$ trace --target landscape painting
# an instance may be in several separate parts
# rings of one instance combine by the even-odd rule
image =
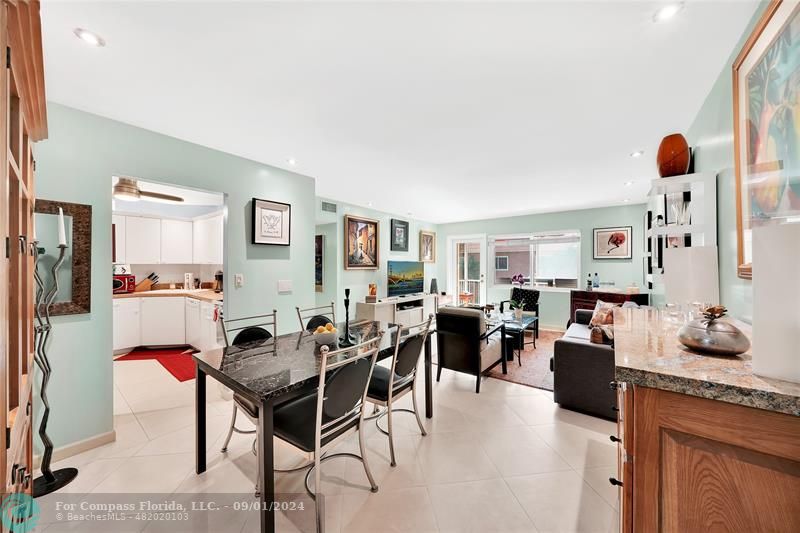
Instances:
[[[378,270],[378,228],[378,221],[370,219],[346,215],[345,220],[345,269],[351,269]]]

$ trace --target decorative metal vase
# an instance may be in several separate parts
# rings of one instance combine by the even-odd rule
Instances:
[[[730,322],[719,320],[727,311],[724,307],[718,306],[706,310],[703,317],[690,321],[679,329],[678,334],[680,342],[689,348],[697,352],[718,355],[738,355],[750,349],[750,342],[747,336]]]

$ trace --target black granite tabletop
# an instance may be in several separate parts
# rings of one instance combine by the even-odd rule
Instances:
[[[239,392],[255,398],[267,399],[284,395],[318,380],[321,360],[320,349],[311,334],[306,331],[282,335],[265,341],[204,351],[193,356],[202,370],[216,379],[238,385]],[[372,321],[361,321],[350,324],[351,335],[356,343],[365,342],[376,337],[381,330],[385,332],[380,344],[379,358],[387,357],[392,355],[398,327],[394,324]],[[339,323],[337,328],[341,337],[344,330],[344,323]],[[336,350],[338,345],[330,345],[330,350]]]

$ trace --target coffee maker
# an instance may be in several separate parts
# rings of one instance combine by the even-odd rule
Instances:
[[[214,285],[214,292],[219,293],[223,292],[223,272],[221,271],[217,271],[214,276],[215,280]]]

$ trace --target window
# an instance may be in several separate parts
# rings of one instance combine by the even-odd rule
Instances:
[[[522,273],[526,286],[566,288],[577,288],[580,276],[580,231],[565,231],[506,236],[497,236],[489,238],[489,249],[494,267],[491,278],[495,286],[511,285],[511,277]]]

